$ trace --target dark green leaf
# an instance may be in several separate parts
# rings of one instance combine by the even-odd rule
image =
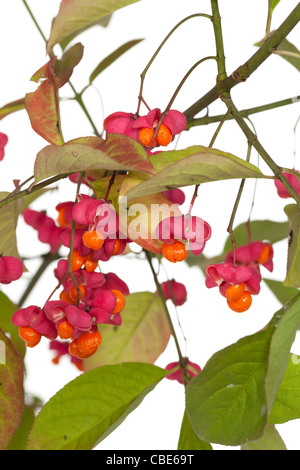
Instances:
[[[259,220],[250,222],[250,226],[251,238],[252,241],[267,241],[271,243],[275,243],[284,239],[288,237],[289,233],[289,222],[276,222],[269,220]],[[235,228],[233,232],[237,246],[248,244],[248,231],[246,223],[242,223]],[[223,252],[226,253],[232,250],[232,246],[230,236],[228,236],[225,244]]]
[[[262,433],[266,420],[266,412],[267,406],[264,382],[267,371],[267,362],[269,346],[272,332],[268,329],[254,335],[243,338],[236,343],[214,354],[199,375],[191,381],[186,390],[186,408],[193,428],[199,438],[209,442],[235,446],[250,440],[257,439]]]
[[[165,375],[166,371],[153,365],[137,363],[125,363],[117,365],[103,366],[85,373],[69,383],[61,390],[53,396],[41,411],[34,423],[27,448],[29,450],[88,450],[94,447],[108,435],[141,403],[144,398],[157,384]]]
[[[289,221],[289,230],[290,232],[288,253],[287,268],[287,272],[286,277],[284,281],[284,285],[290,287],[300,287],[300,272],[299,268],[300,258],[300,209],[298,205],[294,204],[289,205],[285,206],[284,210],[288,217]]]
[[[290,42],[286,39],[284,39],[275,50],[276,54],[279,55],[288,62],[292,65],[299,71],[300,71],[300,51]],[[260,47],[263,43],[263,41],[260,41],[254,45]]]
[[[292,287],[288,287],[284,286],[282,282],[280,281],[273,280],[264,278],[264,281],[268,286],[275,296],[282,304],[283,305],[289,302],[293,297],[299,293],[298,289]]]
[[[286,39],[284,39],[277,48],[279,55],[292,65],[299,71],[300,71],[300,51],[290,42]]]
[[[24,403],[24,395],[23,382],[24,368],[23,361],[17,352],[12,343],[0,328],[0,449],[5,450],[13,436],[20,423],[22,415]]]
[[[249,451],[250,450],[254,451],[261,450],[269,451],[282,450],[287,450],[285,444],[282,439],[280,435],[273,424],[267,424],[264,430],[263,434],[258,440],[250,441],[246,443],[241,446],[241,450],[245,450]]]
[[[127,42],[123,45],[121,46],[101,61],[98,65],[93,71],[90,75],[89,80],[91,84],[100,73],[101,73],[121,56],[125,53],[130,49],[142,41],[144,40],[142,39],[138,39],[136,40],[132,40]]]
[[[274,404],[269,417],[269,423],[279,424],[291,420],[300,418],[300,357],[295,354],[290,354],[289,360],[283,379],[278,390]]]
[[[241,339],[236,343],[214,354],[205,366],[201,373],[191,381],[186,390],[186,407],[193,429],[201,440],[227,445],[238,445],[261,437],[287,365],[290,348],[293,342],[300,323],[300,294],[276,313],[266,328],[255,334]]]
[[[188,416],[185,410],[184,414],[181,427],[179,440],[177,449],[180,450],[213,450],[213,449],[210,443],[200,440],[193,430]]]

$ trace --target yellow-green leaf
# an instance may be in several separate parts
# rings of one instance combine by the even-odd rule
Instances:
[[[147,292],[140,292],[126,296],[126,305],[122,312],[122,317],[123,321],[120,327],[109,325],[102,325],[100,328],[103,340],[101,346],[96,353],[90,358],[84,361],[84,368],[87,370],[101,365],[125,362],[139,362],[154,363],[158,357],[162,354],[168,344],[171,332],[169,324],[164,311],[162,302],[158,294]]]

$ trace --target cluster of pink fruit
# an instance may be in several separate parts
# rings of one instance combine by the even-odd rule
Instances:
[[[19,327],[19,333],[29,348],[38,345],[42,335],[53,342],[58,336],[61,340],[70,340],[68,347],[68,353],[77,360],[73,361],[80,367],[81,360],[94,355],[102,341],[101,334],[98,330],[98,325],[103,324],[121,325],[122,321],[121,313],[125,305],[125,296],[129,294],[128,285],[113,273],[104,274],[96,271],[99,261],[106,261],[114,256],[123,252],[126,246],[127,240],[118,238],[118,233],[117,217],[110,205],[86,195],[80,195],[78,204],[70,202],[59,204],[56,208],[58,212],[57,224],[44,213],[26,209],[24,213],[24,218],[27,223],[37,230],[40,241],[50,244],[51,251],[56,251],[62,244],[70,249],[72,237],[72,223],[76,222],[74,234],[72,260],[61,259],[54,270],[54,274],[58,281],[58,287],[63,287],[58,300],[48,300],[42,308],[31,306],[19,310],[14,314],[12,319],[13,323]],[[114,229],[107,223],[108,219],[113,221]],[[107,234],[107,226],[111,227]]]
[[[50,348],[58,352],[53,362],[58,362],[61,356],[67,354],[71,356],[71,360],[82,370],[82,360],[94,354],[103,340],[98,327],[102,324],[122,325],[122,313],[129,290],[127,284],[113,273],[104,274],[97,270],[99,263],[107,261],[113,256],[123,254],[130,240],[120,233],[117,213],[107,199],[99,199],[81,193],[76,203],[70,201],[59,204],[56,208],[58,214],[57,223],[45,213],[27,209],[23,213],[25,222],[36,230],[40,241],[49,244],[51,252],[56,252],[62,245],[70,249],[72,259],[60,259],[54,272],[58,285],[42,308],[34,305],[18,310],[13,316],[12,322],[19,327],[19,333],[29,347],[37,346],[42,336],[50,340]],[[227,254],[224,263],[208,265],[206,269],[206,284],[208,288],[217,287],[231,309],[237,312],[243,312],[249,309],[252,302],[252,295],[259,294],[261,281],[260,266],[262,265],[269,270],[273,269],[273,249],[270,243],[257,241],[241,247]],[[104,120],[104,128],[107,133],[124,134],[142,144],[150,156],[154,147],[166,146],[173,141],[175,136],[186,128],[186,118],[180,111],[170,110],[165,116],[157,108],[152,110],[145,116],[138,116],[132,113],[116,112]],[[188,255],[188,248],[196,255],[200,255],[211,236],[211,229],[208,223],[198,217],[189,215],[165,218],[156,229],[156,237],[162,241],[162,255],[172,263],[183,261]],[[6,284],[20,278],[23,272],[23,264],[16,258],[9,256],[0,256],[0,282]],[[166,299],[171,299],[176,306],[183,305],[188,295],[184,285],[173,280],[162,283],[162,289]],[[180,188],[163,192],[167,198],[178,205],[183,204],[185,197]],[[201,371],[200,367],[185,358],[187,371],[193,376]],[[168,378],[183,382],[182,369],[171,372]],[[286,174],[295,188],[300,191],[298,178],[294,175],[290,176]],[[275,182],[280,197],[289,197],[278,181]],[[58,300],[51,300],[53,293],[62,288]],[[171,363],[165,368],[169,370],[176,368],[179,363]],[[77,182],[78,173],[69,177],[72,181]],[[3,149],[7,141],[3,139]]]

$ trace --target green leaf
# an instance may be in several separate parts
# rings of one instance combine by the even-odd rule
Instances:
[[[292,65],[300,72],[300,51],[290,42],[286,39],[284,39],[277,48],[277,52],[279,52],[279,55],[288,62]]]
[[[291,420],[300,418],[300,357],[295,354],[290,354],[288,364],[282,381],[278,390],[274,404],[269,417],[269,423],[279,424]]]
[[[74,37],[78,33],[83,31],[87,27],[96,23],[102,18],[110,14],[119,9],[137,2],[139,0],[62,0],[60,6],[58,14],[54,19],[52,25],[49,38],[47,42],[47,54],[51,53],[55,44],[63,41],[70,36]]]
[[[283,305],[287,303],[300,292],[298,289],[292,287],[288,287],[284,286],[282,282],[280,281],[268,279],[263,278],[264,281],[273,293],[275,296],[282,304]]]
[[[84,361],[84,369],[88,370],[97,366],[108,364],[114,364],[133,361],[138,362],[154,363],[158,357],[162,354],[168,344],[171,332],[169,324],[164,311],[162,302],[159,296],[150,292],[140,292],[126,296],[126,305],[122,312],[122,317],[123,321],[120,327],[108,325],[102,325],[101,330],[103,341],[96,354]]]
[[[12,113],[20,110],[25,109],[24,98],[8,103],[1,108],[0,109],[0,120]]]
[[[101,61],[98,65],[93,71],[90,75],[89,80],[91,84],[95,79],[101,73],[120,57],[129,50],[136,45],[140,43],[144,39],[135,39],[137,40],[132,40],[127,42],[118,48],[113,52]]]
[[[193,429],[201,440],[227,445],[240,445],[249,440],[255,440],[261,437],[287,365],[291,346],[300,323],[300,294],[276,313],[266,328],[255,334],[241,339],[236,343],[214,354],[205,366],[201,373],[191,381],[186,390],[186,407]]]
[[[214,181],[241,178],[266,178],[257,167],[233,155],[216,150],[198,146],[194,146],[184,150],[163,152],[152,157],[151,158],[152,163],[158,174],[138,184],[129,191],[126,195],[129,200],[139,197],[175,188]]]
[[[13,436],[13,437],[6,449],[7,450],[25,450],[27,443],[29,434],[34,421],[35,417],[34,413],[31,407],[25,406],[23,410],[22,419],[20,425]]]
[[[272,13],[273,11],[278,4],[279,4],[280,0],[268,0],[269,5],[269,9]]]
[[[284,239],[288,237],[289,233],[289,222],[277,222],[269,220],[258,220],[250,222],[250,226],[251,238],[252,241],[268,241],[273,244]],[[246,223],[242,223],[235,228],[233,232],[237,246],[248,244],[248,231]],[[224,254],[232,250],[231,238],[228,235],[223,251]]]
[[[78,65],[81,60],[83,56],[83,51],[84,49],[82,43],[77,43],[70,48],[66,51],[64,53],[61,59],[55,61],[55,73],[59,80],[59,87],[61,87],[66,83],[67,83],[71,76],[74,68]]]
[[[0,328],[0,449],[4,450],[8,445],[20,423],[22,415],[24,403],[23,376],[24,370],[23,361],[19,355],[11,342]]]
[[[92,27],[95,26],[107,27],[109,25],[112,15],[107,15],[99,20],[92,23],[90,23],[79,29],[63,39],[60,43],[62,50],[66,50],[65,49],[73,39],[83,32]]]
[[[299,71],[300,71],[300,51],[290,42],[286,39],[284,39],[277,47],[275,51],[276,55],[280,56],[292,65]],[[263,43],[265,41],[260,41],[254,45],[260,47]]]
[[[111,135],[104,144],[100,137],[91,138],[91,137],[82,138],[70,141],[61,146],[51,145],[44,148],[37,155],[34,167],[34,172],[35,180],[39,181],[55,175],[64,174],[69,174],[81,171],[106,170],[111,171],[117,170],[124,171],[135,169],[148,172],[151,166],[145,157],[146,153],[141,145],[126,136]]]
[[[124,363],[116,365],[103,366],[85,373],[69,383],[51,398],[38,415],[33,426],[28,443],[27,450],[88,450],[94,447],[108,435],[141,403],[144,398],[157,384],[165,375],[166,371],[153,365],[136,363]]]
[[[19,308],[2,292],[0,292],[0,328],[5,332],[3,333],[9,334],[11,340],[14,346],[17,350],[21,357],[24,357],[26,348],[24,341],[20,337],[18,333],[18,328],[13,324],[11,319],[13,315]]]
[[[267,371],[267,360],[271,334],[270,328],[254,335],[243,338],[236,343],[214,354],[197,377],[191,381],[186,390],[186,408],[193,428],[199,438],[209,442],[235,446],[257,438],[262,434],[266,419],[265,413],[267,404],[264,386],[264,381]]]
[[[110,183],[111,175],[109,175],[96,180],[89,183],[94,192],[96,199],[105,198],[106,193]],[[110,189],[109,194],[109,199],[112,203],[118,213],[118,203],[120,188],[123,182],[127,175],[121,174],[123,175],[116,175],[114,182]]]
[[[0,208],[0,253],[5,256],[12,256],[16,257],[20,259],[17,247],[16,230],[19,215],[22,209],[22,200],[18,199],[17,201],[11,202]],[[10,194],[7,192],[0,192],[0,201],[6,198]]]
[[[284,210],[289,220],[289,228],[290,232],[289,241],[288,255],[287,266],[287,272],[286,277],[284,281],[284,285],[290,287],[300,287],[300,272],[299,268],[300,258],[300,209],[298,205],[294,204],[289,205],[285,206]]]
[[[250,441],[246,443],[241,446],[241,450],[247,451],[252,450],[252,451],[265,450],[263,451],[287,450],[285,444],[282,439],[280,435],[273,424],[267,424],[263,434],[258,440]]]
[[[193,430],[188,416],[185,410],[184,414],[181,427],[178,445],[177,449],[180,450],[213,450],[213,449],[210,443],[200,440]]]
[[[198,266],[205,275],[205,273],[206,267],[210,264],[218,264],[224,262],[224,254],[219,255],[209,258],[205,257],[203,254],[197,255],[195,255],[190,251],[185,261],[189,266]]]
[[[300,294],[299,294],[274,315],[269,325],[269,328],[275,328],[270,345],[268,361],[268,371],[265,382],[268,405],[268,414],[269,414],[273,406],[279,387],[284,375],[289,360],[290,350],[295,338],[296,333],[300,325]]]

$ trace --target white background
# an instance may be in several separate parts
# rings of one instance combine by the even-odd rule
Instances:
[[[83,97],[100,131],[105,116],[115,111],[135,112],[140,82],[139,75],[161,41],[181,19],[195,12],[211,13],[209,0],[144,0],[116,13],[108,28],[95,27],[77,38],[85,47],[84,57],[71,79],[79,92],[87,83],[90,72],[105,56],[130,39],[145,38],[143,42],[127,53],[94,81],[97,89],[90,89]],[[183,341],[174,310],[170,307],[181,345],[190,359],[203,367],[211,355],[242,337],[256,332],[266,324],[280,305],[265,285],[247,313],[238,315],[228,309],[218,291],[205,289],[203,275],[197,267],[189,268],[184,264],[165,263],[168,276],[185,283],[188,291],[188,302],[177,310],[187,342]],[[177,383],[165,380],[158,386],[115,432],[104,440],[96,449],[162,450],[176,449],[184,406],[184,389]],[[2,5],[0,20],[1,53],[0,106],[22,97],[36,88],[29,77],[47,61],[44,44],[21,0],[11,0]],[[189,68],[202,57],[215,54],[213,30],[208,20],[195,18],[182,26],[169,41],[151,68],[145,82],[144,97],[150,106],[164,109],[178,84]],[[248,2],[220,0],[219,4],[222,20],[227,68],[230,74],[256,51],[254,44],[264,37],[268,1],[254,0]],[[243,109],[299,95],[299,73],[279,56],[271,56],[247,82],[234,88],[232,94],[236,107]],[[9,138],[4,161],[0,163],[1,191],[13,190],[13,179],[24,180],[31,175],[36,153],[48,143],[32,131],[26,112],[22,111],[3,119],[0,124],[0,131],[6,133]],[[205,250],[207,257],[221,253],[227,235],[226,230],[240,181],[231,181],[206,184],[201,187],[194,209],[195,214],[205,219],[212,226],[212,237]],[[251,117],[263,145],[278,164],[287,167],[294,166],[294,126],[300,113],[300,107],[298,103]],[[46,401],[79,373],[67,360],[62,360],[59,366],[53,366],[47,340],[43,340],[38,347],[28,351],[26,358],[27,373],[25,383],[27,393],[37,396]],[[174,104],[174,108],[183,111],[214,85],[217,71],[215,61],[209,61],[199,67],[186,82]],[[131,292],[155,289],[148,265],[130,258],[112,260],[102,266],[103,272],[114,271],[127,282]],[[258,181],[256,196],[252,219],[286,220],[283,208],[286,202],[278,198],[273,181]],[[76,102],[64,101],[61,108],[63,133],[66,141],[76,137],[90,135],[93,131]],[[247,151],[247,142],[235,122],[226,122],[214,146],[243,158]],[[29,0],[29,4],[46,36],[48,36],[52,19],[58,12],[60,0]],[[18,239],[20,253],[25,256],[36,256],[47,251],[47,246],[38,242],[34,231],[19,220]],[[74,199],[75,186],[64,181],[53,194],[41,197],[33,207],[46,210],[54,217],[56,203]],[[177,149],[196,144],[208,145],[216,128],[214,124],[193,129],[180,137]],[[43,303],[56,283],[50,267],[24,306]],[[263,276],[280,280],[285,278],[287,245],[285,241],[275,245],[273,274],[263,270]],[[290,450],[300,450],[299,421],[296,420],[277,427]],[[39,263],[38,259],[26,262],[29,272],[20,280],[3,289],[16,303]],[[248,219],[254,186],[252,181],[246,183],[244,193],[236,218],[236,225]],[[272,25],[275,29],[298,3],[293,0],[282,0],[275,11]],[[170,362],[178,359],[172,339],[167,349],[156,362],[163,368]],[[225,112],[224,104],[217,102],[210,107],[210,115]],[[288,37],[299,48],[299,26]],[[73,96],[67,84],[60,92],[63,97]],[[300,342],[297,336],[292,352],[300,354]],[[299,169],[299,132],[296,137],[298,153],[295,166]],[[260,160],[260,168],[269,175],[269,170]],[[257,164],[257,156],[254,150],[250,161]],[[186,194],[189,202],[193,190],[188,187]],[[215,444],[214,449],[232,449]]]

